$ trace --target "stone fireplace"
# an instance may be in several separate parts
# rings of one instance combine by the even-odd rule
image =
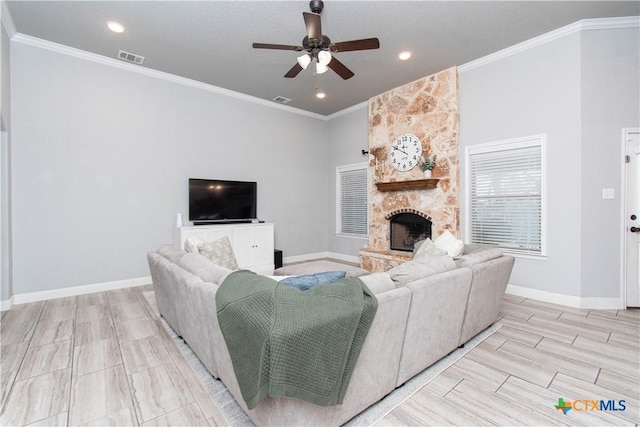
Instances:
[[[412,259],[413,242],[429,237],[436,238],[446,229],[457,235],[459,227],[458,185],[459,180],[458,157],[458,133],[457,68],[452,68],[392,90],[369,100],[369,165],[368,169],[370,210],[369,245],[360,251],[362,268],[372,271],[385,271]],[[405,171],[395,170],[389,161],[391,144],[396,137],[405,133],[411,133],[421,141],[423,154],[437,155],[438,159],[431,179],[426,179],[418,167]]]

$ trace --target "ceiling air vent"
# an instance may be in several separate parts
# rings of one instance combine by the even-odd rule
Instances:
[[[281,96],[277,96],[271,100],[275,101],[274,102],[282,104],[286,104],[290,102],[291,100],[291,99]]]
[[[142,64],[145,58],[142,56],[134,54],[121,50],[119,50],[118,56],[118,60],[119,59],[132,63],[139,65],[143,65]]]

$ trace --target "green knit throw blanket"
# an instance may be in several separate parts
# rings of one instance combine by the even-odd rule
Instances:
[[[218,320],[231,357],[235,374],[244,400],[248,408],[253,409],[265,396],[298,398],[321,406],[341,405],[363,343],[377,309],[377,299],[360,279],[351,277],[302,291],[248,271],[242,270],[229,274],[216,293],[216,301]]]

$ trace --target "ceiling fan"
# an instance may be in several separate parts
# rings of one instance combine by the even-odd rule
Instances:
[[[316,63],[316,74],[325,73],[329,67],[345,80],[353,77],[354,73],[330,53],[354,51],[361,50],[378,49],[380,45],[378,38],[371,38],[333,43],[327,36],[322,34],[320,14],[324,5],[322,0],[314,0],[309,2],[312,13],[303,12],[303,16],[307,33],[302,42],[302,46],[257,43],[253,43],[253,48],[265,49],[288,50],[299,52],[307,52],[297,58],[297,63],[285,74],[285,78],[294,78],[315,59]]]

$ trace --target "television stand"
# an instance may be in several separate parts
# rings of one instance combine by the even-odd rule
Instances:
[[[272,275],[274,268],[274,225],[270,223],[254,223],[250,220],[244,223],[236,224],[223,223],[209,224],[205,226],[184,226],[175,229],[174,240],[175,247],[183,248],[186,238],[192,236],[210,242],[217,240],[226,236],[228,237],[240,268],[250,270],[260,274]]]

